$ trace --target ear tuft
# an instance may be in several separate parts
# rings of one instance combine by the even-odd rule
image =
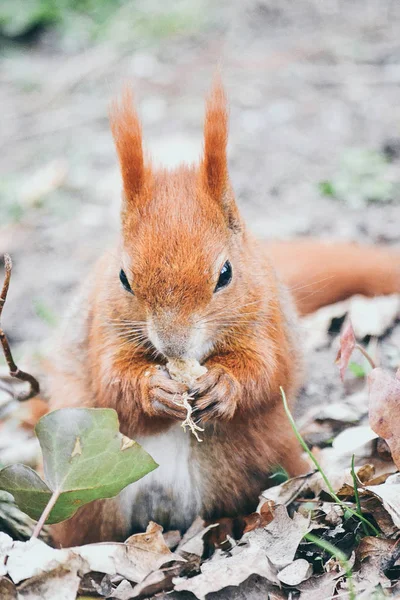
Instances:
[[[130,86],[126,86],[123,90],[120,99],[113,102],[110,109],[110,123],[119,159],[125,197],[127,202],[133,202],[138,195],[142,192],[145,184],[145,172],[142,143],[142,134],[141,125],[133,103],[133,94]]]
[[[223,197],[227,190],[228,182],[227,152],[226,154],[228,134],[228,113],[225,92],[220,78],[218,75],[214,80],[211,92],[206,103],[206,110],[204,132],[204,155],[202,165],[202,181],[205,188],[211,196],[218,201],[222,201]]]

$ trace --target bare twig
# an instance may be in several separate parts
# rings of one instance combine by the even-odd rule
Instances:
[[[39,393],[40,387],[37,379],[30,374],[26,373],[18,368],[13,358],[10,346],[6,335],[1,326],[1,319],[2,313],[7,297],[11,277],[12,267],[12,263],[10,255],[6,254],[4,255],[5,277],[0,297],[0,340],[4,354],[9,370],[11,376],[21,381],[29,383],[30,387],[28,392],[19,394],[15,397],[20,401],[24,401],[34,397]]]

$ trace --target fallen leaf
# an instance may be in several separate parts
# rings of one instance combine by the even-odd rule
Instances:
[[[272,563],[268,555],[268,551],[282,559],[282,540],[278,541],[274,539],[274,534],[266,530],[276,521],[272,521],[265,529],[255,530],[245,534],[239,545],[232,549],[230,556],[221,551],[214,554],[211,559],[202,564],[200,574],[189,579],[178,578],[174,579],[175,591],[191,591],[199,600],[203,600],[208,594],[222,590],[228,587],[240,585],[253,575],[257,575],[266,579],[270,582],[279,585],[279,581],[277,577],[277,570]],[[284,507],[277,507],[280,511],[279,521],[285,520],[287,526],[286,518],[291,524],[291,536],[293,553],[285,549],[285,557],[291,556],[283,566],[291,562],[298,545],[299,529],[306,529],[305,525],[308,524],[308,520],[298,515],[294,522],[289,518]]]
[[[296,499],[300,495],[303,490],[307,489],[308,482],[313,473],[294,477],[276,486],[271,487],[262,492],[260,502],[256,511],[260,512],[265,502],[273,501],[275,504],[288,505]]]
[[[297,559],[283,569],[278,573],[278,579],[283,583],[289,586],[295,587],[301,583],[309,578],[312,574],[313,570],[312,565],[308,563],[305,559]]]
[[[92,544],[59,550],[50,547],[40,540],[34,538],[27,542],[14,542],[11,548],[7,552],[7,558],[6,569],[13,582],[17,584],[23,580],[42,575],[58,567],[74,568],[83,574],[92,571],[103,573],[112,576],[117,575],[139,584],[150,572],[158,569],[164,564],[172,560],[185,563],[185,559],[178,555],[170,552],[154,552],[131,544],[117,543],[108,543]]]
[[[14,584],[6,577],[0,576],[0,596],[1,600],[18,600],[17,590]]]
[[[238,586],[254,574],[261,576],[271,582],[279,583],[276,574],[276,570],[260,548],[250,544],[245,546],[242,550],[233,556],[222,558],[217,557],[203,564],[201,568],[201,574],[189,579],[178,578],[173,580],[176,591],[190,591],[200,600],[204,600],[208,594],[219,591],[230,586]]]
[[[132,586],[127,580],[122,580],[114,591],[111,593],[110,598],[114,598],[117,600],[130,600],[132,596],[133,591],[133,587]]]
[[[329,572],[319,576],[315,576],[298,585],[297,587],[300,591],[300,600],[332,600],[337,583],[338,578],[342,575],[333,572]]]
[[[344,511],[342,507],[336,504],[330,503],[323,503],[321,509],[325,514],[325,522],[331,525],[336,526],[342,524],[343,520]],[[339,491],[338,494],[339,496]]]
[[[253,546],[259,547],[266,555],[273,565],[279,569],[282,569],[292,562],[296,553],[298,547],[305,534],[310,530],[310,519],[303,516],[299,513],[295,513],[293,519],[288,516],[287,509],[283,506],[275,506],[274,520],[264,528],[255,530],[245,534],[241,540],[247,541]]]
[[[182,536],[179,530],[170,530],[164,533],[163,532],[163,537],[166,544],[169,549],[173,549],[177,548],[182,539]]]
[[[40,576],[34,577],[23,583],[18,588],[18,600],[55,600],[75,600],[79,589],[80,579],[76,569],[65,567],[59,567],[47,573]]]
[[[83,560],[68,549],[64,550],[57,550],[52,548],[37,538],[33,538],[27,542],[14,542],[7,554],[7,561],[6,565],[7,573],[16,585],[24,580],[40,576],[66,564],[72,565],[72,563],[83,572],[87,572],[90,570]]]
[[[71,549],[73,553],[84,559],[89,564],[90,570],[97,571],[111,575],[120,575],[124,578],[132,582],[139,583],[151,572],[158,569],[164,564],[172,560],[185,562],[184,558],[174,553],[169,552],[168,554],[149,551],[131,544],[104,543],[88,545]]]
[[[79,589],[79,597],[84,596],[95,596],[99,595],[104,597],[108,597],[112,592],[114,588],[109,575],[105,575],[101,573],[90,572],[84,575],[81,579]]]
[[[397,528],[400,528],[400,474],[398,473],[389,477],[384,484],[373,486],[366,486],[366,489],[373,495],[381,500],[385,509],[390,515]]]
[[[370,495],[368,491],[364,489],[365,490],[359,490],[362,512],[371,514],[376,522],[379,528],[385,536],[390,537],[394,536],[398,532],[398,528],[395,525],[391,516],[384,506],[380,498]]]
[[[158,466],[147,452],[137,443],[128,448],[119,429],[117,413],[111,409],[66,408],[53,411],[43,417],[35,427],[43,453],[45,482],[32,469],[22,464],[10,465],[0,470],[0,488],[10,492],[21,509],[37,521],[54,493],[60,495],[46,522],[51,523],[59,522],[71,517],[81,506],[96,499],[116,496],[127,485],[139,479]]]
[[[371,427],[378,435],[385,439],[391,451],[392,457],[396,465],[400,470],[400,368],[394,377],[389,373],[380,368],[376,368],[370,373],[368,378],[369,384],[369,419]]]
[[[347,455],[351,457],[354,454],[359,457],[370,457],[374,451],[374,446],[373,441],[380,436],[368,426],[356,426],[347,429],[338,434],[331,446],[339,453],[343,455]]]
[[[265,503],[262,508],[267,506],[266,513],[272,517],[268,520],[267,518],[265,523],[261,524],[261,515],[258,513],[252,513],[248,515],[243,518],[245,525],[243,533],[251,531],[261,526],[265,525],[273,519],[273,516],[269,509],[268,503]]]
[[[355,470],[358,480],[362,483],[366,483],[369,481],[374,477],[375,473],[375,469],[374,465],[368,464],[366,464]]]
[[[160,525],[150,521],[148,525],[145,533],[136,534],[129,537],[124,543],[150,552],[161,554],[172,555],[171,551],[166,544],[162,533],[163,529]]]
[[[348,319],[341,333],[340,338],[340,348],[336,358],[336,363],[338,364],[340,375],[343,382],[345,374],[347,369],[351,356],[356,345],[356,340],[352,324],[350,319]]]
[[[133,590],[130,598],[135,599],[135,598],[152,596],[161,592],[164,591],[173,589],[173,579],[185,573],[187,563],[180,563],[174,562],[174,563],[166,565],[161,569],[155,570],[148,574],[144,580],[136,585]]]
[[[375,537],[365,536],[360,542],[356,550],[356,558],[361,562],[367,558],[375,557],[382,561],[382,558],[388,557],[396,544],[396,540],[391,539],[387,539]]]
[[[212,529],[218,527],[217,523],[204,527],[204,522],[201,518],[197,518],[188,530],[183,537],[176,550],[177,553],[185,557],[188,554],[193,554],[199,557],[203,556],[204,548],[204,536]]]

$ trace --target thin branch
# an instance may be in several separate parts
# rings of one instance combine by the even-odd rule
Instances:
[[[4,254],[5,277],[0,297],[0,340],[4,354],[9,370],[11,376],[21,381],[29,383],[30,387],[28,392],[19,394],[17,396],[17,400],[24,401],[34,397],[40,392],[40,388],[39,383],[35,377],[19,369],[13,358],[10,346],[7,337],[2,328],[1,321],[2,312],[6,301],[11,277],[12,267],[12,263],[10,255]]]

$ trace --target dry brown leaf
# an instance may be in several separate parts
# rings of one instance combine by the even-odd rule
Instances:
[[[12,548],[7,551],[7,571],[14,583],[36,576],[40,576],[59,567],[77,568],[82,574],[95,571],[111,575],[119,575],[138,584],[151,572],[158,569],[165,563],[171,560],[186,562],[183,558],[171,552],[163,542],[164,547],[161,552],[145,548],[135,544],[109,543],[93,544],[60,550],[51,548],[38,539],[32,539],[27,542],[14,542]]]
[[[282,600],[287,600],[287,594],[266,579],[254,574],[238,586],[229,586],[217,592],[207,596],[207,600]],[[168,595],[158,600],[191,600],[195,597],[191,593],[185,594],[178,592],[176,594]]]
[[[333,572],[329,572],[319,576],[315,576],[298,585],[297,588],[301,591],[300,600],[330,600],[333,596],[337,584],[337,580],[342,575]]]
[[[181,575],[184,568],[185,563],[179,563],[175,562],[174,564],[168,565],[161,569],[153,571],[141,582],[135,586],[129,598],[131,599],[152,596],[166,590],[169,590],[173,588],[173,579]]]
[[[113,598],[117,600],[128,600],[132,597],[133,589],[132,585],[126,580],[122,580],[119,584],[115,590],[114,589],[110,597],[111,598]]]
[[[267,525],[274,519],[275,515],[275,504],[276,503],[271,500],[267,500],[260,508],[260,525],[261,527],[265,527]]]
[[[394,377],[391,374],[380,368],[375,368],[369,375],[369,419],[371,427],[378,435],[385,439],[390,448],[395,465],[400,469],[400,368]]]
[[[66,566],[60,566],[55,569],[39,576],[33,577],[21,584],[18,588],[18,600],[75,600],[79,589],[80,579],[76,568],[69,568]]]
[[[0,576],[0,596],[1,600],[17,600],[17,590],[14,584],[6,577]]]
[[[251,513],[251,514],[244,517],[243,519],[245,526],[243,532],[244,533],[246,533],[255,529],[259,528],[261,525],[261,515],[258,513]]]
[[[338,434],[332,444],[333,449],[342,455],[345,455],[350,457],[354,454],[359,457],[364,457],[368,458],[374,454],[375,448],[374,440],[378,438],[378,434],[368,426],[355,426],[347,429]]]
[[[148,525],[145,533],[135,534],[126,539],[124,543],[149,552],[170,555],[172,554],[169,548],[166,544],[162,533],[163,529],[160,525],[150,521]]]
[[[340,374],[342,381],[344,380],[345,373],[347,369],[351,356],[356,345],[356,340],[352,324],[350,319],[348,319],[341,333],[340,338],[340,348],[335,361],[338,365]]]
[[[361,498],[361,504],[362,512],[372,514],[379,528],[385,536],[390,537],[396,534],[398,530],[396,526],[394,525],[393,520],[388,512],[384,507],[380,498],[372,496],[364,495],[364,493],[359,491]]]
[[[304,581],[310,578],[313,572],[312,565],[308,563],[305,559],[297,559],[279,572],[278,575],[278,579],[283,583],[289,586],[295,587]]]
[[[359,561],[362,561],[367,558],[374,557],[378,557],[381,561],[381,559],[390,555],[393,549],[396,544],[396,540],[391,539],[387,539],[375,537],[365,536],[360,542],[356,550],[356,556]]]
[[[356,589],[358,594],[372,590],[379,585],[385,588],[390,587],[391,583],[384,573],[382,567],[382,560],[389,557],[396,542],[394,540],[390,540],[374,537],[364,537],[361,541],[356,551],[357,560],[362,564],[359,570],[355,575],[354,580]]]
[[[388,473],[383,473],[378,476],[374,477],[371,479],[367,481],[363,481],[363,483],[367,486],[379,485],[383,483],[385,483],[389,476],[390,476],[396,473],[393,471]]]
[[[294,477],[276,486],[269,488],[262,492],[259,505],[256,511],[260,512],[266,502],[272,502],[276,504],[288,505],[296,499],[304,489],[308,489],[309,480],[315,473],[307,473],[309,474]]]
[[[204,548],[204,536],[212,529],[218,527],[217,523],[204,527],[204,522],[201,518],[197,518],[183,537],[176,550],[176,553],[184,556],[187,554],[193,554],[199,557],[203,556]]]
[[[258,529],[248,533],[243,536],[242,540],[247,541],[252,545],[261,548],[274,566],[281,570],[293,561],[295,554],[300,543],[304,536],[310,529],[310,519],[303,516],[299,513],[295,513],[293,519],[290,518],[284,506],[279,505],[275,507],[274,520],[263,529]]]
[[[289,518],[285,506],[276,506],[274,520],[263,529],[257,529],[244,535],[239,545],[232,549],[230,557],[221,552],[214,554],[211,560],[204,562],[201,568],[201,574],[188,580],[180,578],[174,581],[176,591],[189,591],[196,595],[200,600],[204,599],[209,593],[216,592],[225,588],[239,585],[253,575],[258,575],[268,580],[273,584],[280,584],[277,575],[277,568],[282,569],[292,563],[299,544],[305,534],[310,528],[310,520],[296,512],[293,519]]]
[[[381,500],[385,509],[390,515],[396,527],[400,529],[400,474],[398,473],[389,477],[384,484],[373,486],[367,486],[365,489],[369,491],[373,495]]]
[[[343,520],[344,511],[342,507],[336,504],[326,502],[322,504],[321,509],[325,514],[325,522],[335,527],[341,524]]]
[[[231,586],[237,586],[244,582],[251,576],[255,574],[264,578],[273,583],[279,584],[276,574],[276,570],[271,563],[261,548],[250,543],[242,547],[239,552],[232,556],[221,558],[221,555],[217,554],[210,560],[204,563],[201,568],[201,574],[189,579],[178,578],[174,580],[175,588],[176,591],[190,591],[200,600],[205,600],[207,595],[213,592],[217,592]]]
[[[167,546],[170,550],[175,549],[181,541],[182,540],[182,536],[179,530],[170,530],[162,534],[163,535],[164,541]]]
[[[358,478],[361,483],[365,483],[371,480],[375,474],[375,466],[370,464],[366,464],[364,465],[358,469],[356,469],[356,473]]]

